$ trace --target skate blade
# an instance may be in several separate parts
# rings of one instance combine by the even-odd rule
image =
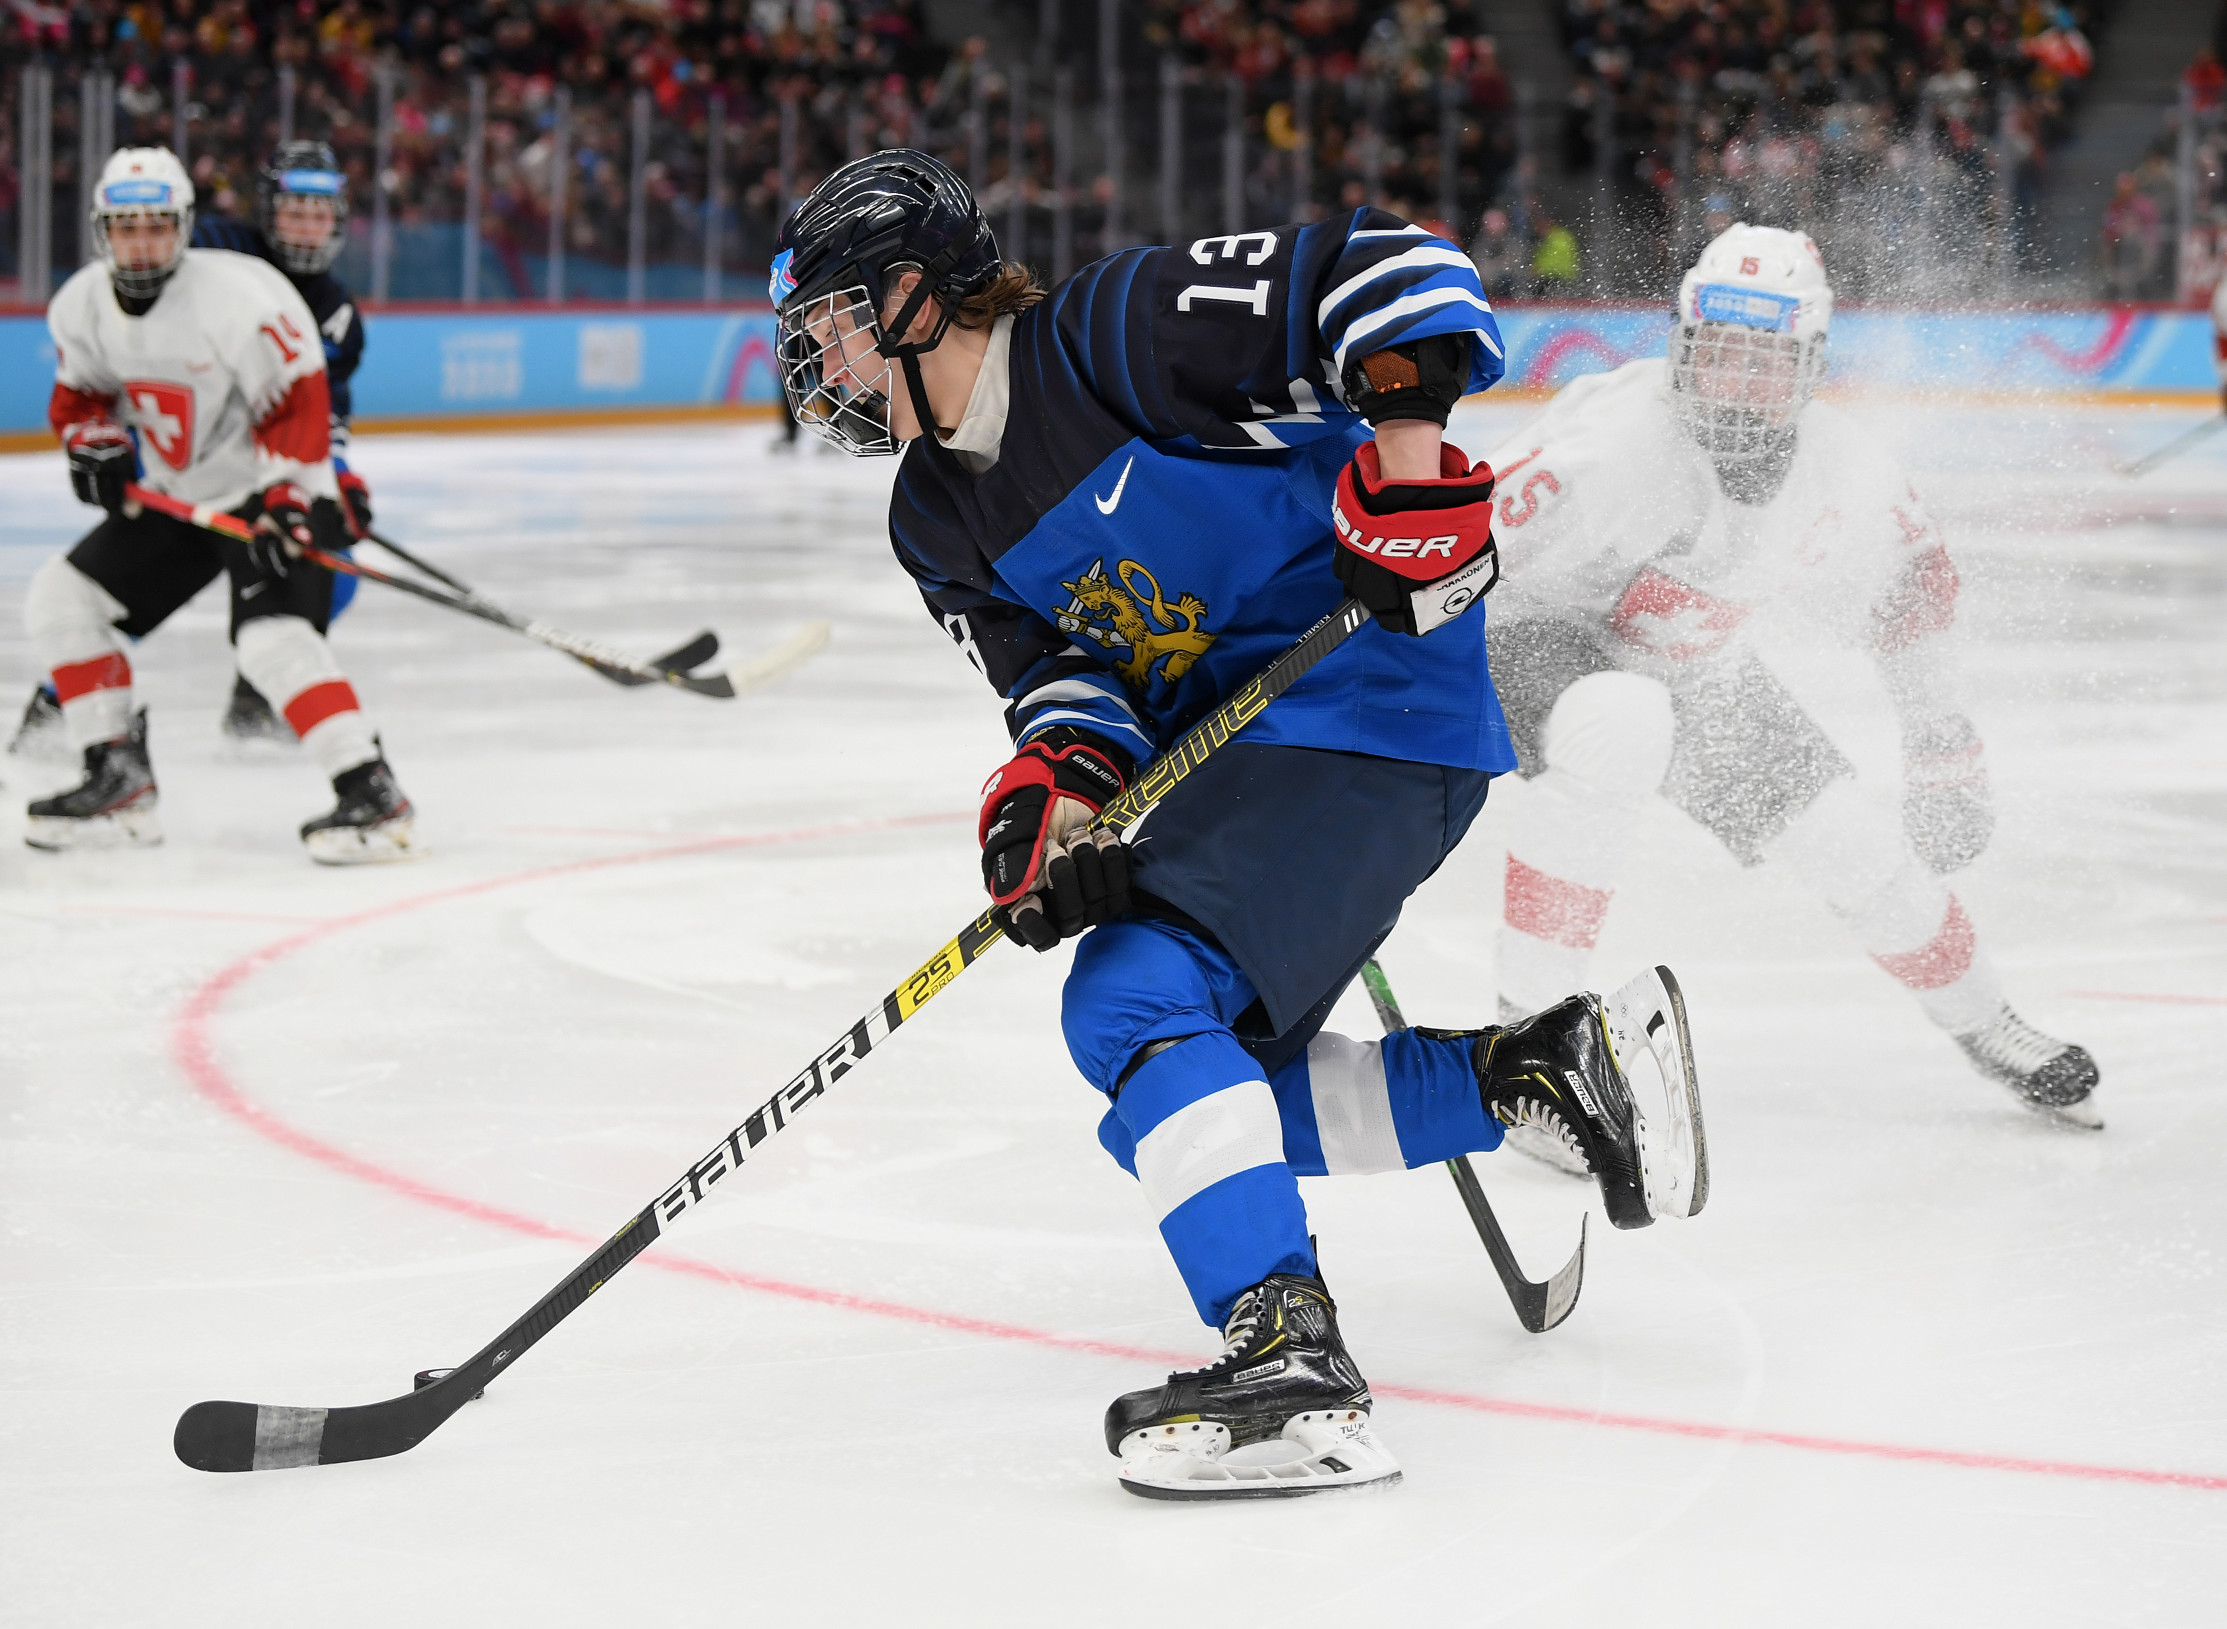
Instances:
[[[43,816],[28,816],[23,838],[28,846],[48,852],[158,846],[163,840],[157,808],[151,799],[144,804],[84,819]]]
[[[428,852],[426,845],[416,839],[411,820],[390,821],[370,828],[326,828],[306,834],[303,839],[310,858],[321,865],[342,866],[390,863],[420,859]]]
[[[1646,970],[1604,998],[1604,1012],[1618,1064],[1624,1071],[1639,1112],[1639,1148],[1649,1211],[1658,1218],[1683,1218],[1698,1214],[1708,1199],[1709,1175],[1706,1138],[1686,1012],[1680,988],[1667,966]]]
[[[1368,1413],[1358,1408],[1302,1413],[1287,1421],[1280,1438],[1231,1450],[1228,1428],[1213,1422],[1184,1422],[1132,1432],[1123,1442],[1120,1481],[1125,1490],[1144,1498],[1189,1502],[1299,1497],[1324,1492],[1390,1488],[1402,1479],[1401,1467],[1370,1430]]]

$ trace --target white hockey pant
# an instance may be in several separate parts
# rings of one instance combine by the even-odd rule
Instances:
[[[34,574],[25,599],[25,621],[35,660],[51,676],[73,745],[79,749],[123,737],[129,732],[133,710],[132,673],[123,638],[112,624],[128,614],[125,607],[62,556],[54,557]]]

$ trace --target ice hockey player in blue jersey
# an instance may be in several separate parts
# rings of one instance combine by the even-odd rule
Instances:
[[[1219,1360],[1113,1402],[1105,1432],[1130,1492],[1176,1499],[1278,1496],[1396,1481],[1399,1467],[1369,1426],[1370,1388],[1340,1338],[1295,1178],[1422,1166],[1499,1146],[1506,1125],[1537,1126],[1580,1151],[1618,1227],[1698,1211],[1707,1183],[1690,1069],[1648,1076],[1632,1063],[1677,1005],[1653,972],[1610,1001],[1580,994],[1518,1025],[1351,1040],[1322,1030],[1331,1006],[1515,761],[1487,670],[1482,613],[1440,621],[1429,586],[1488,561],[1491,472],[1442,441],[1449,408],[1502,374],[1500,335],[1470,264],[1453,246],[1382,211],[1109,255],[1047,293],[1001,256],[965,183],[932,157],[898,150],[851,163],[822,182],[785,225],[772,279],[786,388],[800,424],[855,454],[904,452],[890,505],[893,548],[943,628],[1004,699],[1015,754],[986,784],[979,830],[985,881],[1007,936],[1041,951],[1079,933],[1062,1015],[1073,1060],[1109,1103],[1099,1140],[1138,1181],[1201,1317],[1225,1337]],[[1116,841],[1088,824],[1145,763],[1351,593],[1376,616]]]
[[[373,523],[369,486],[349,465],[349,428],[352,415],[352,377],[361,362],[366,332],[350,290],[330,270],[345,244],[349,202],[347,179],[328,143],[299,140],[281,144],[258,176],[255,221],[213,215],[197,219],[192,245],[251,254],[278,267],[301,293],[321,331],[330,396],[332,458],[350,528],[359,540]],[[234,691],[221,727],[233,739],[293,742],[293,731],[243,675],[236,674]],[[331,618],[337,619],[355,596],[356,579],[338,573],[331,576]]]

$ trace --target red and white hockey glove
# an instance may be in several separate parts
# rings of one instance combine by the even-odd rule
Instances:
[[[1108,802],[1121,794],[1135,765],[1130,756],[1073,728],[1057,727],[1030,739],[984,786],[979,832],[984,876],[999,925],[1011,940],[1042,952],[1084,929],[1125,914],[1129,907],[1129,854],[1113,832],[1091,832],[1089,823]]]
[[[1427,481],[1387,481],[1382,474],[1374,441],[1362,444],[1339,477],[1331,510],[1336,539],[1334,568],[1339,581],[1390,631],[1423,635],[1458,616],[1498,582],[1498,559],[1491,532],[1493,471],[1481,461],[1473,469],[1459,448],[1441,444],[1441,477]]]
[[[111,514],[121,511],[126,501],[125,486],[136,478],[136,452],[126,431],[113,423],[95,420],[68,426],[63,435],[73,493],[83,502],[98,505]]]
[[[1984,851],[1992,834],[1993,818],[1983,744],[1968,716],[1952,712],[1905,728],[1903,818],[1906,837],[1919,858],[1936,873],[1947,874],[1968,865]]]
[[[304,549],[315,542],[310,513],[311,497],[295,483],[283,480],[266,489],[260,496],[261,512],[257,522],[255,538],[246,545],[254,565],[269,577],[285,577],[291,561],[300,558]]]
[[[373,525],[373,511],[370,492],[364,479],[336,459],[335,469],[340,495],[340,505],[354,540],[361,542],[367,538]]]

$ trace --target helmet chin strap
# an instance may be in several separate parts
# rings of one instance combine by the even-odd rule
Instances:
[[[909,347],[902,347],[897,358],[903,371],[921,433],[919,441],[927,447],[927,456],[932,460],[964,473],[955,456],[943,442],[929,399],[918,360],[918,353],[933,346]]]

